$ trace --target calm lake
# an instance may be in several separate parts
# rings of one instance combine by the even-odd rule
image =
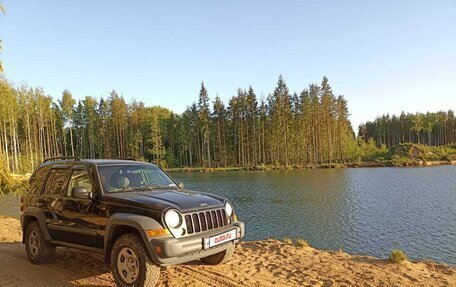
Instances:
[[[337,250],[341,248],[346,252],[386,258],[390,251],[396,248],[405,250],[411,259],[427,259],[456,264],[456,166],[441,166],[421,168],[373,168],[294,170],[290,171],[266,171],[203,173],[178,173],[172,175],[179,181],[184,182],[187,188],[214,193],[227,197],[232,201],[238,217],[246,223],[246,240],[256,240],[269,238],[300,237],[305,239],[316,248]],[[0,213],[18,217],[18,199],[10,195],[0,197]]]
[[[316,248],[337,250],[341,248],[349,253],[366,254],[386,258],[390,251],[396,248],[404,250],[412,259],[429,259],[456,264],[456,166],[440,166],[420,168],[373,168],[294,170],[290,171],[265,171],[210,173],[184,173],[172,174],[176,179],[185,183],[185,186],[191,189],[215,193],[227,197],[232,201],[238,217],[246,223],[246,240],[256,240],[269,238],[300,237],[305,239]]]

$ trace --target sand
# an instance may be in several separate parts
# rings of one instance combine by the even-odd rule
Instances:
[[[232,287],[239,286],[415,286],[456,286],[456,267],[428,262],[407,262],[397,264],[371,257],[351,255],[343,252],[317,250],[311,247],[300,247],[274,240],[243,242],[238,245],[233,259],[222,266],[207,266],[196,262],[163,268],[159,286],[228,286]],[[0,216],[0,287],[17,286],[114,286],[111,274],[103,265],[103,260],[101,255],[65,248],[58,248],[56,261],[52,264],[36,266],[28,262],[21,240],[19,220]]]

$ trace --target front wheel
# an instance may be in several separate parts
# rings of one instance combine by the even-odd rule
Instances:
[[[111,270],[117,286],[126,287],[154,287],[158,282],[160,274],[160,267],[153,263],[148,254],[141,237],[135,233],[131,233],[120,236],[116,241],[113,246],[111,254]]]
[[[27,255],[30,261],[34,264],[42,264],[52,262],[55,258],[56,247],[45,240],[41,230],[37,221],[33,221],[27,225],[25,233],[25,247]]]
[[[207,264],[214,265],[216,265],[224,263],[231,259],[231,258],[234,253],[235,248],[235,244],[233,243],[225,250],[215,254],[202,258],[201,257],[201,261]]]

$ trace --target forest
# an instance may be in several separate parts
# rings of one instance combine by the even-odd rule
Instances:
[[[63,91],[60,98],[54,99],[41,88],[35,88],[24,86],[16,87],[4,79],[0,80],[0,161],[9,173],[25,173],[31,171],[46,158],[57,156],[78,156],[82,158],[132,158],[156,163],[165,168],[180,167],[221,167],[302,166],[386,159],[390,147],[403,143],[413,143],[440,146],[454,144],[456,140],[456,121],[453,111],[421,114],[384,115],[371,122],[360,124],[357,137],[350,123],[347,102],[342,95],[335,96],[327,78],[323,78],[321,84],[311,84],[298,94],[290,92],[283,77],[279,76],[275,89],[265,98],[258,98],[253,88],[238,89],[226,104],[217,96],[211,101],[204,82],[191,105],[180,115],[162,107],[146,105],[134,100],[128,103],[114,90],[104,98],[96,98],[89,96],[77,101],[69,90]]]
[[[385,145],[388,147],[407,142],[432,146],[440,146],[456,143],[456,120],[453,110],[445,112],[442,111],[434,113],[418,113],[414,114],[402,112],[399,116],[393,115],[385,115],[376,118],[373,122],[369,121],[360,125],[358,135],[366,141],[370,138],[374,139],[378,146]]]
[[[218,96],[211,101],[204,83],[202,83],[196,102],[189,105],[185,112],[178,114],[158,106],[147,107],[144,103],[136,101],[128,102],[114,90],[107,97],[99,99],[89,96],[77,102],[69,90],[65,90],[59,99],[54,99],[41,89],[24,86],[16,87],[4,80],[0,82],[0,158],[11,173],[29,172],[46,158],[60,155],[87,158],[133,158],[154,162],[164,167],[208,167],[278,165],[298,165],[353,161],[357,155],[357,143],[349,119],[347,103],[343,96],[335,96],[325,76],[320,85],[312,84],[298,93],[291,93],[281,75],[275,89],[266,99],[258,99],[253,87],[238,89],[226,105]]]

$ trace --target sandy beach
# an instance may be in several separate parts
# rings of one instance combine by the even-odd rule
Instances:
[[[232,260],[221,266],[207,266],[196,262],[162,269],[160,286],[280,286],[456,286],[456,267],[430,262],[406,262],[399,264],[371,257],[351,255],[340,251],[322,251],[309,247],[299,247],[276,240],[264,240],[266,241],[243,242],[237,246],[235,254]],[[21,240],[20,222],[16,219],[0,215],[0,287],[19,286],[115,286],[109,270],[104,267],[101,255],[65,248],[58,248],[56,261],[52,264],[37,266],[28,262]]]

